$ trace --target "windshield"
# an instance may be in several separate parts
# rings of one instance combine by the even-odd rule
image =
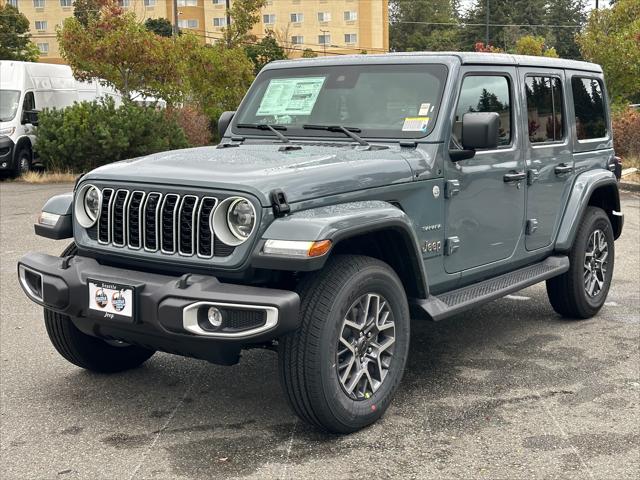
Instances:
[[[345,137],[342,133],[305,129],[305,125],[341,126],[361,132],[359,136],[382,138],[414,138],[426,136],[433,129],[439,109],[447,73],[445,65],[428,64],[390,65],[367,65],[352,66],[326,66],[267,70],[256,79],[234,120],[233,131],[269,135],[269,132],[251,131],[237,124],[261,124],[286,126],[288,136],[330,136]]]
[[[15,116],[18,109],[20,96],[20,91],[12,90],[0,90],[0,121],[4,122],[11,121]]]

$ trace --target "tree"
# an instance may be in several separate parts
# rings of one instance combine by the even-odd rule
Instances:
[[[177,42],[182,53],[182,65],[181,70],[185,80],[185,88],[191,101],[197,104],[206,115],[213,121],[217,120],[222,112],[236,109],[253,80],[253,65],[240,47],[228,48],[224,44],[202,45],[196,35],[185,33]]]
[[[270,31],[259,43],[245,46],[245,52],[247,56],[252,62],[254,66],[254,73],[257,75],[264,66],[274,60],[283,60],[287,58],[285,51],[278,43]]]
[[[164,18],[147,18],[144,24],[145,28],[150,31],[160,36],[167,37],[172,37],[173,33],[173,25],[168,19]]]
[[[604,8],[592,11],[589,16],[587,24],[582,33],[577,36],[577,41],[584,58],[601,65],[605,74],[610,94],[616,103],[640,102],[640,2],[636,0],[619,0],[610,8]]]
[[[527,35],[517,40],[515,47],[515,53],[522,55],[542,56],[558,58],[558,55],[554,47],[550,48],[546,46],[544,37]]]
[[[302,52],[302,58],[315,58],[319,55],[315,52],[310,48],[304,48]]]
[[[36,61],[40,55],[37,46],[30,40],[29,29],[29,20],[12,5],[6,4],[0,6],[0,60]]]
[[[413,1],[399,0],[390,0],[390,50],[395,51],[421,51],[426,50],[437,51],[460,50],[460,29],[454,24],[458,23],[457,8],[457,0],[417,0]]]
[[[182,54],[171,39],[155,35],[138,22],[133,12],[124,13],[113,0],[101,8],[99,17],[90,17],[86,27],[77,18],[71,17],[65,20],[62,29],[58,29],[57,36],[62,56],[73,69],[75,77],[81,80],[100,78],[106,84],[118,89],[125,98],[130,98],[135,90],[146,96],[160,97],[169,102],[179,99],[181,92],[181,74],[180,69]]]
[[[545,20],[548,25],[568,25],[564,28],[558,27],[550,28],[547,36],[548,44],[554,46],[559,56],[563,58],[574,59],[581,59],[580,50],[575,38],[577,33],[586,21],[586,0],[555,0],[548,3],[548,8]],[[577,25],[578,28],[571,28],[570,25]]]
[[[230,24],[223,30],[224,42],[229,49],[250,42],[255,42],[256,37],[250,33],[254,26],[260,19],[260,11],[266,4],[266,0],[234,0],[228,13],[232,20]]]
[[[84,27],[88,26],[90,19],[98,19],[100,10],[108,3],[108,0],[74,0],[73,6],[74,8],[73,15]]]

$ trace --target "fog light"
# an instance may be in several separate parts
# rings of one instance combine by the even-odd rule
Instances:
[[[212,327],[218,328],[222,325],[223,317],[221,312],[217,307],[211,306],[208,310],[207,314],[207,318]]]

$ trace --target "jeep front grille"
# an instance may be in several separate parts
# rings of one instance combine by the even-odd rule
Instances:
[[[211,214],[218,204],[218,199],[210,196],[184,195],[173,193],[146,192],[138,190],[103,188],[102,193],[102,202],[95,235],[99,244],[131,249],[188,257],[196,256],[201,258],[226,257],[233,253],[234,248],[221,242],[211,230],[209,219]]]

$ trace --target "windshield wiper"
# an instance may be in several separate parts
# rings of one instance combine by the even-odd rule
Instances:
[[[361,129],[354,127],[346,127],[339,125],[319,125],[305,124],[302,129],[319,130],[323,130],[333,132],[339,132],[343,133],[351,138],[356,141],[359,145],[364,146],[369,146],[369,143],[353,132],[361,132]]]
[[[247,128],[261,130],[265,131],[269,130],[273,133],[284,143],[291,143],[290,141],[286,136],[279,132],[279,130],[286,131],[288,127],[281,125],[257,124],[242,123],[235,125],[239,128]]]

